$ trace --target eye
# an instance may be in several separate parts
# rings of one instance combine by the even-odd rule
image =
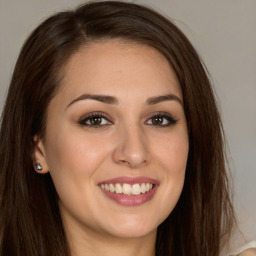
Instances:
[[[100,128],[100,127],[112,124],[108,117],[101,113],[90,113],[82,118],[78,123],[84,126],[95,128]]]
[[[166,113],[159,113],[152,115],[146,122],[147,126],[148,125],[159,127],[168,127],[173,125],[177,123],[177,120],[173,118],[170,114]]]

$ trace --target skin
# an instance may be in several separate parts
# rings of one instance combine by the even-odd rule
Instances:
[[[50,172],[53,181],[60,199],[59,204],[61,214],[73,256],[92,255],[124,255],[153,256],[157,228],[172,211],[180,196],[183,186],[189,146],[187,126],[182,103],[182,94],[178,80],[165,57],[153,48],[143,45],[117,40],[109,40],[90,44],[81,49],[70,58],[65,69],[65,76],[59,91],[50,103],[47,115],[46,135],[42,140],[35,135],[35,160],[41,163],[43,167],[42,173]],[[99,187],[99,182],[121,176],[135,177],[144,176],[157,180],[160,184],[152,199],[140,206],[124,206],[117,203],[106,196]],[[108,117],[103,118],[100,126],[91,126],[91,119],[86,119],[87,125],[78,123],[91,113],[96,111],[102,113]],[[115,97],[116,102],[107,103],[92,99],[77,99],[83,94],[104,95]],[[161,124],[155,125],[151,118],[160,112],[165,112],[177,121],[171,124],[164,116]],[[149,104],[149,98],[172,94],[174,97]]]
[[[256,249],[250,248],[252,249],[248,249],[246,250],[240,254],[238,255],[241,256],[256,256]]]

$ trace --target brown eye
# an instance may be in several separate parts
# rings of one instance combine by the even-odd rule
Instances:
[[[170,115],[165,113],[163,114],[158,114],[154,115],[146,121],[146,124],[149,125],[157,127],[168,127],[172,125],[176,124],[177,120],[176,120]]]
[[[90,114],[79,121],[80,124],[84,126],[95,128],[98,128],[103,126],[108,125],[112,123],[108,118],[101,114]]]
[[[90,117],[92,118],[88,119],[87,123],[91,125],[101,125],[102,121],[102,117]]]
[[[162,117],[155,116],[157,117],[153,117],[152,120],[152,124],[155,125],[162,125],[164,120]]]

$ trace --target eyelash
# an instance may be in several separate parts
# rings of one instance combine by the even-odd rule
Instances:
[[[113,124],[113,123],[108,116],[100,112],[93,112],[83,117],[79,122],[80,125],[85,126],[91,128],[101,128],[105,126]],[[158,113],[154,113],[146,120],[145,124],[148,125],[159,128],[162,128],[169,127],[176,124],[178,120],[174,119],[171,115],[165,112],[156,112]],[[166,122],[165,124],[154,124],[153,118],[156,122],[159,121],[163,123]],[[101,123],[99,124],[92,124],[93,120],[93,118],[95,118],[95,122],[99,121]],[[102,124],[102,120],[105,120],[106,124]]]
[[[159,112],[151,114],[151,116],[147,119],[146,123],[150,121],[152,122],[148,124],[147,124],[158,128],[162,128],[169,127],[176,124],[178,120],[174,119],[169,113],[163,112]],[[162,122],[166,122],[166,124],[153,124],[153,119],[157,119],[161,121],[162,119]]]
[[[95,112],[91,113],[87,114],[89,115],[83,116],[83,117],[79,122],[79,124],[90,128],[100,128],[104,126],[113,124],[114,123],[110,121],[108,117],[104,114],[99,112]],[[102,119],[104,119],[109,123],[103,124],[92,124],[93,118],[98,119],[100,119],[102,122]],[[88,120],[91,124],[87,124]]]

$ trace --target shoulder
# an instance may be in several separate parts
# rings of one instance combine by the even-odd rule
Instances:
[[[238,255],[241,256],[256,256],[256,249],[252,248],[246,250],[240,254]]]
[[[243,246],[235,252],[231,254],[227,255],[230,256],[256,256],[256,241],[251,241],[251,242]]]

